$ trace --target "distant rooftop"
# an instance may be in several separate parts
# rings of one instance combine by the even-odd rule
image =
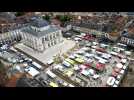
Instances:
[[[37,17],[32,17],[30,22],[31,24],[32,25],[39,28],[42,27],[50,25],[49,24],[47,21],[41,18]]]
[[[30,26],[28,27],[27,27],[24,29],[22,31],[33,35],[37,37],[41,37],[45,35],[46,34],[48,34],[59,30],[59,28],[51,26],[47,29],[42,31],[41,31],[34,29]]]

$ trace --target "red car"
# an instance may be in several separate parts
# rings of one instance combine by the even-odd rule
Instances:
[[[105,68],[105,64],[97,63],[96,65],[96,69],[97,69],[101,71],[103,71]]]
[[[91,67],[91,64],[87,63],[83,64],[88,67]]]

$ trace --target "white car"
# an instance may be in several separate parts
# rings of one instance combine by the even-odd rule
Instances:
[[[52,59],[48,61],[47,64],[50,65],[54,63],[53,59]]]
[[[82,39],[77,37],[73,39],[76,41],[81,41]]]

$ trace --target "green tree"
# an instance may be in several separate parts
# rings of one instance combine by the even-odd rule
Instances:
[[[21,16],[25,14],[25,12],[16,12],[15,16],[16,15],[17,16]]]
[[[42,17],[43,19],[49,21],[50,20],[50,16],[48,15],[46,15]]]
[[[117,30],[117,26],[115,25],[113,25],[112,28],[112,32],[115,32]]]
[[[62,60],[59,54],[55,56],[54,57],[54,61],[57,65],[58,64],[62,62]]]
[[[72,18],[70,15],[58,15],[55,17],[63,23],[70,21]]]

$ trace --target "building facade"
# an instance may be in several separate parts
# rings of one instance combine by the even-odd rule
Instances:
[[[3,43],[6,41],[14,42],[12,41],[17,40],[21,40],[21,32],[18,28],[18,30],[14,30],[7,32],[6,32],[2,34],[0,34],[0,42],[4,42]]]
[[[50,25],[47,24],[49,23],[44,22],[46,23],[42,23],[42,25],[36,23],[35,25],[35,23],[30,26],[27,27],[22,29],[21,31],[22,33],[22,40],[24,44],[36,50],[37,51],[42,52],[46,49],[59,43],[63,41],[62,37],[62,33],[60,29],[58,27]]]
[[[122,36],[120,42],[125,43],[127,45],[134,47],[134,39],[129,37]]]

